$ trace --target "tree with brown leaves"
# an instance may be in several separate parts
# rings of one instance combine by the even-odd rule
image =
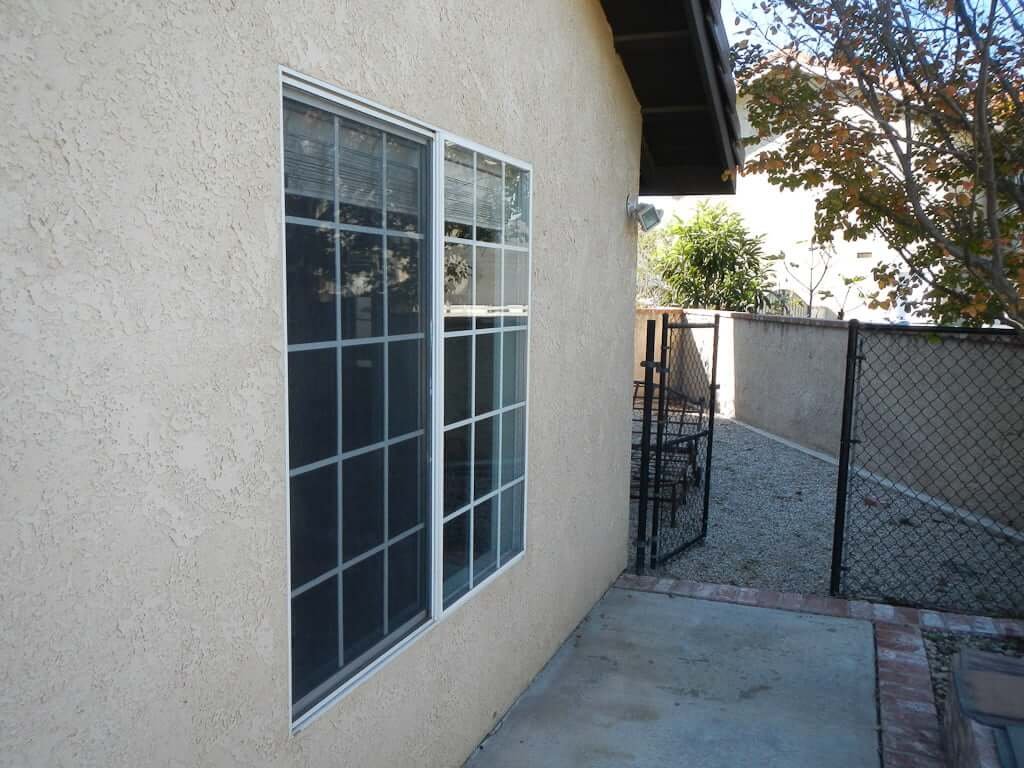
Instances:
[[[754,145],[776,136],[783,139],[750,158],[740,173],[764,173],[778,187],[821,190],[816,212],[816,240],[826,243],[838,233],[850,240],[873,233],[883,237],[900,259],[873,267],[878,290],[871,295],[872,305],[887,308],[899,304],[910,313],[944,323],[979,325],[1001,322],[1024,329],[1024,0],[785,0],[742,15],[736,22],[747,24],[748,39],[734,47],[741,98],[747,99]]]

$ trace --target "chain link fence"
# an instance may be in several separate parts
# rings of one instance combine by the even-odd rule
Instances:
[[[851,597],[975,614],[1024,616],[1024,341],[1012,332],[860,325],[853,321],[850,332],[831,591]]]

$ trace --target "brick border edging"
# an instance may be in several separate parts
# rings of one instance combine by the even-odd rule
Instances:
[[[622,574],[612,586],[619,588],[797,612],[870,621],[874,627],[881,760],[885,768],[942,768],[946,763],[922,629],[999,637],[1024,637],[1024,621],[965,615],[812,595],[629,574]]]
[[[930,669],[922,635],[919,627],[903,624],[877,623],[875,628],[876,658],[881,755],[884,768],[941,768],[945,763],[942,734],[934,698]]]
[[[638,576],[624,573],[613,583],[614,587],[694,598],[845,618],[861,619],[884,625],[908,626],[920,629],[997,637],[1011,637],[1024,638],[1024,620],[1003,619],[952,613],[814,595],[699,582],[651,576]]]

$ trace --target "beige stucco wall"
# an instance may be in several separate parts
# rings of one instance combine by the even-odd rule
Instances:
[[[660,334],[661,315],[668,313],[673,322],[684,317],[695,323],[710,323],[719,315],[718,385],[716,412],[818,451],[838,456],[840,434],[847,331],[845,322],[754,316],[743,313],[651,308],[637,308],[634,329],[634,378],[642,378],[639,362],[643,359],[647,319],[657,319]],[[682,339],[710,370],[710,349],[703,335],[695,341],[687,338]]]
[[[263,765],[441,766],[460,764],[608,585],[625,563],[634,231],[623,214],[623,200],[637,186],[640,114],[597,0],[367,0],[246,3],[34,3],[11,0],[0,5],[0,98],[6,106],[0,126],[0,693],[0,764],[16,766]],[[528,547],[525,558],[296,737],[289,734],[279,131],[279,63],[534,163]]]

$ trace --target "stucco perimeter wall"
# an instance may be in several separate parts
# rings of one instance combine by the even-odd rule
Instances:
[[[625,564],[632,303],[635,233],[621,211],[638,178],[640,114],[598,0],[375,0],[239,3],[34,3],[10,0],[0,6],[0,209],[0,764],[7,766],[449,766],[461,763]],[[528,547],[526,557],[297,736],[289,735],[279,77],[281,63],[534,164]]]
[[[646,320],[659,318],[667,312],[673,322],[684,317],[695,323],[712,323],[719,314],[720,330],[718,357],[718,412],[815,450],[837,455],[839,447],[847,332],[845,323],[819,320],[768,318],[741,313],[652,308],[637,309],[634,330],[634,379],[643,378],[639,362],[643,360]],[[699,353],[710,369],[710,346],[704,343],[707,333],[698,331],[700,339],[684,338],[683,342]]]

